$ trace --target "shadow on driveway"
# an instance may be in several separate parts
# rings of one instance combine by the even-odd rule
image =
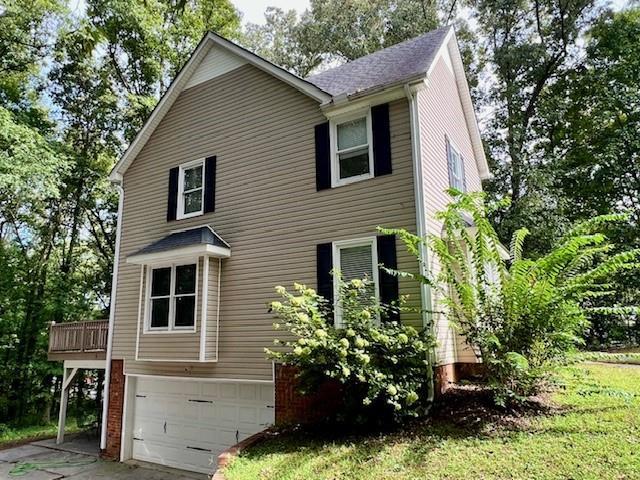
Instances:
[[[85,480],[184,480],[205,479],[207,476],[194,474],[187,472],[144,464],[132,464],[107,461],[99,459],[96,454],[82,453],[78,450],[78,442],[71,442],[73,451],[64,450],[66,443],[60,446],[49,446],[47,441],[34,443],[0,451],[0,480],[57,480],[62,479]]]

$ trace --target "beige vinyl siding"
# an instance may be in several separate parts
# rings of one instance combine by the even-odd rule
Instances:
[[[120,271],[117,289],[114,358],[124,358],[127,373],[251,379],[272,379],[272,366],[262,351],[274,340],[273,318],[267,311],[267,303],[277,298],[273,288],[278,284],[290,288],[295,281],[316,286],[316,244],[375,235],[377,225],[403,227],[415,232],[415,216],[408,106],[406,99],[393,102],[390,107],[393,174],[318,192],[315,183],[314,125],[326,121],[316,102],[254,67],[246,65],[183,91],[124,176],[125,194]],[[222,260],[218,362],[206,364],[172,364],[133,361],[140,268],[125,263],[126,256],[176,229],[196,226],[208,223],[231,245],[231,258]],[[217,155],[216,212],[172,223],[165,221],[169,168],[208,155]],[[400,294],[410,295],[410,305],[420,305],[418,285],[408,279],[400,279]],[[417,271],[416,261],[398,244],[398,261],[400,269]],[[419,314],[411,313],[402,316],[404,321],[420,326]],[[190,355],[191,344],[176,342],[175,351]],[[215,323],[215,309],[210,302],[207,321],[208,328]],[[218,280],[211,270],[210,284]],[[215,297],[209,290],[209,302]]]
[[[427,219],[427,231],[432,234],[441,234],[442,224],[434,218],[435,213],[445,208],[450,199],[445,191],[449,186],[446,137],[463,154],[467,191],[478,191],[482,188],[478,169],[474,158],[470,135],[466,123],[454,75],[446,58],[440,58],[432,71],[427,89],[418,93],[418,105],[421,136],[421,151],[423,166],[423,181],[425,208]],[[464,340],[449,324],[445,314],[436,314],[434,319],[438,344],[437,351],[437,358],[440,365],[455,362],[474,362],[477,358]],[[437,260],[431,254],[429,260],[431,269],[436,273],[439,268]],[[442,310],[439,300],[434,294],[433,303],[434,311]]]
[[[202,298],[202,292],[201,288],[203,276],[203,259],[199,258],[197,264],[197,281],[195,315],[195,332],[151,332],[145,333],[145,320],[149,306],[146,289],[150,270],[145,268],[144,281],[141,302],[140,334],[139,343],[138,358],[148,360],[192,360],[196,361],[199,359]]]

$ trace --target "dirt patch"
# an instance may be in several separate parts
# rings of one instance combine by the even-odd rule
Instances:
[[[550,392],[545,392],[535,397],[531,397],[525,402],[517,407],[503,408],[495,405],[491,391],[483,385],[475,384],[453,385],[438,401],[434,407],[433,416],[433,421],[445,421],[461,427],[476,429],[488,433],[493,430],[502,429],[522,429],[528,427],[532,418],[541,415],[548,415],[561,412],[560,408],[552,402]]]

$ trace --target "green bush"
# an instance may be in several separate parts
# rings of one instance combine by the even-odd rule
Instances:
[[[377,304],[375,298],[369,297],[371,284],[366,279],[340,282],[338,308],[341,314],[343,328],[335,328],[327,301],[312,289],[296,283],[294,295],[282,287],[275,287],[283,301],[274,301],[270,305],[278,319],[273,328],[288,331],[285,340],[275,340],[278,350],[266,349],[268,357],[298,368],[301,391],[310,393],[329,379],[341,383],[344,400],[344,405],[339,419],[357,423],[399,421],[406,417],[417,416],[425,411],[429,376],[428,352],[435,344],[426,331],[420,331],[393,321],[378,320],[387,317],[389,310],[399,308]]]
[[[422,244],[438,259],[441,269],[418,279],[437,291],[441,302],[439,306],[481,357],[486,367],[488,381],[499,404],[517,401],[536,393],[551,370],[575,345],[581,343],[590,312],[604,312],[608,314],[628,314],[638,310],[613,304],[607,308],[589,308],[593,298],[605,298],[612,293],[608,281],[617,272],[637,268],[640,250],[612,253],[614,248],[599,231],[608,222],[624,221],[625,217],[613,215],[597,217],[576,226],[547,254],[535,260],[522,257],[523,244],[528,232],[523,228],[514,233],[509,252],[501,246],[496,233],[487,218],[487,207],[482,193],[465,194],[452,190],[452,203],[436,216],[443,224],[443,234],[420,238],[404,230],[381,230],[401,236],[411,252],[420,258]]]

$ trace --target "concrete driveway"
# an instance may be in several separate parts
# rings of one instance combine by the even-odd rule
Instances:
[[[111,479],[116,480],[181,480],[206,479],[206,476],[147,464],[126,464],[101,460],[97,456],[93,455],[54,449],[38,445],[30,444],[0,451],[0,479],[5,480],[15,479],[32,480],[57,480],[62,479],[85,480]]]

